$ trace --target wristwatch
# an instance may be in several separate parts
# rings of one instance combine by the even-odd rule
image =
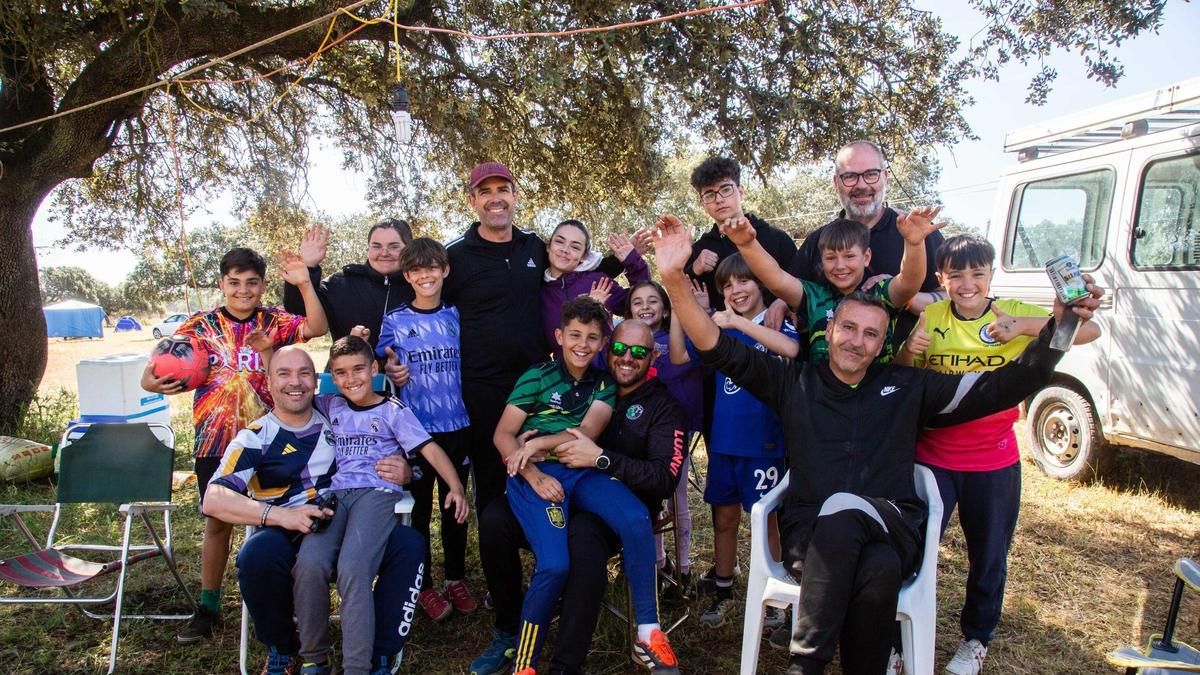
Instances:
[[[595,458],[594,465],[595,468],[602,471],[607,470],[611,464],[611,458],[602,453]]]

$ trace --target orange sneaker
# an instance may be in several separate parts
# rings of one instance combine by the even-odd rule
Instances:
[[[637,640],[634,644],[633,651],[634,660],[652,673],[667,675],[679,675],[678,661],[664,632],[654,628],[648,641]]]
[[[536,669],[532,667],[528,667],[518,672],[514,673],[514,675],[537,675]]]

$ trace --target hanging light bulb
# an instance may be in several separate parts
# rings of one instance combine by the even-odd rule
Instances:
[[[402,84],[395,84],[390,100],[390,108],[397,141],[405,146],[410,142],[412,135],[412,119],[409,109],[409,96]]]

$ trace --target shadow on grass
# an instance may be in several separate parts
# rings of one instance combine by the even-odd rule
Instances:
[[[1098,482],[1109,488],[1123,492],[1157,494],[1166,502],[1174,506],[1194,510],[1200,510],[1200,465],[1191,463],[1161,454],[1125,447],[1116,447],[1110,465],[1100,476]]]

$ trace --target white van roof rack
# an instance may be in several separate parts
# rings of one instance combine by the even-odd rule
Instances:
[[[1005,137],[1005,152],[1018,152],[1020,162],[1095,146],[1119,140],[1200,122],[1200,77],[1157,90],[1130,97],[1043,123],[1008,132]]]

